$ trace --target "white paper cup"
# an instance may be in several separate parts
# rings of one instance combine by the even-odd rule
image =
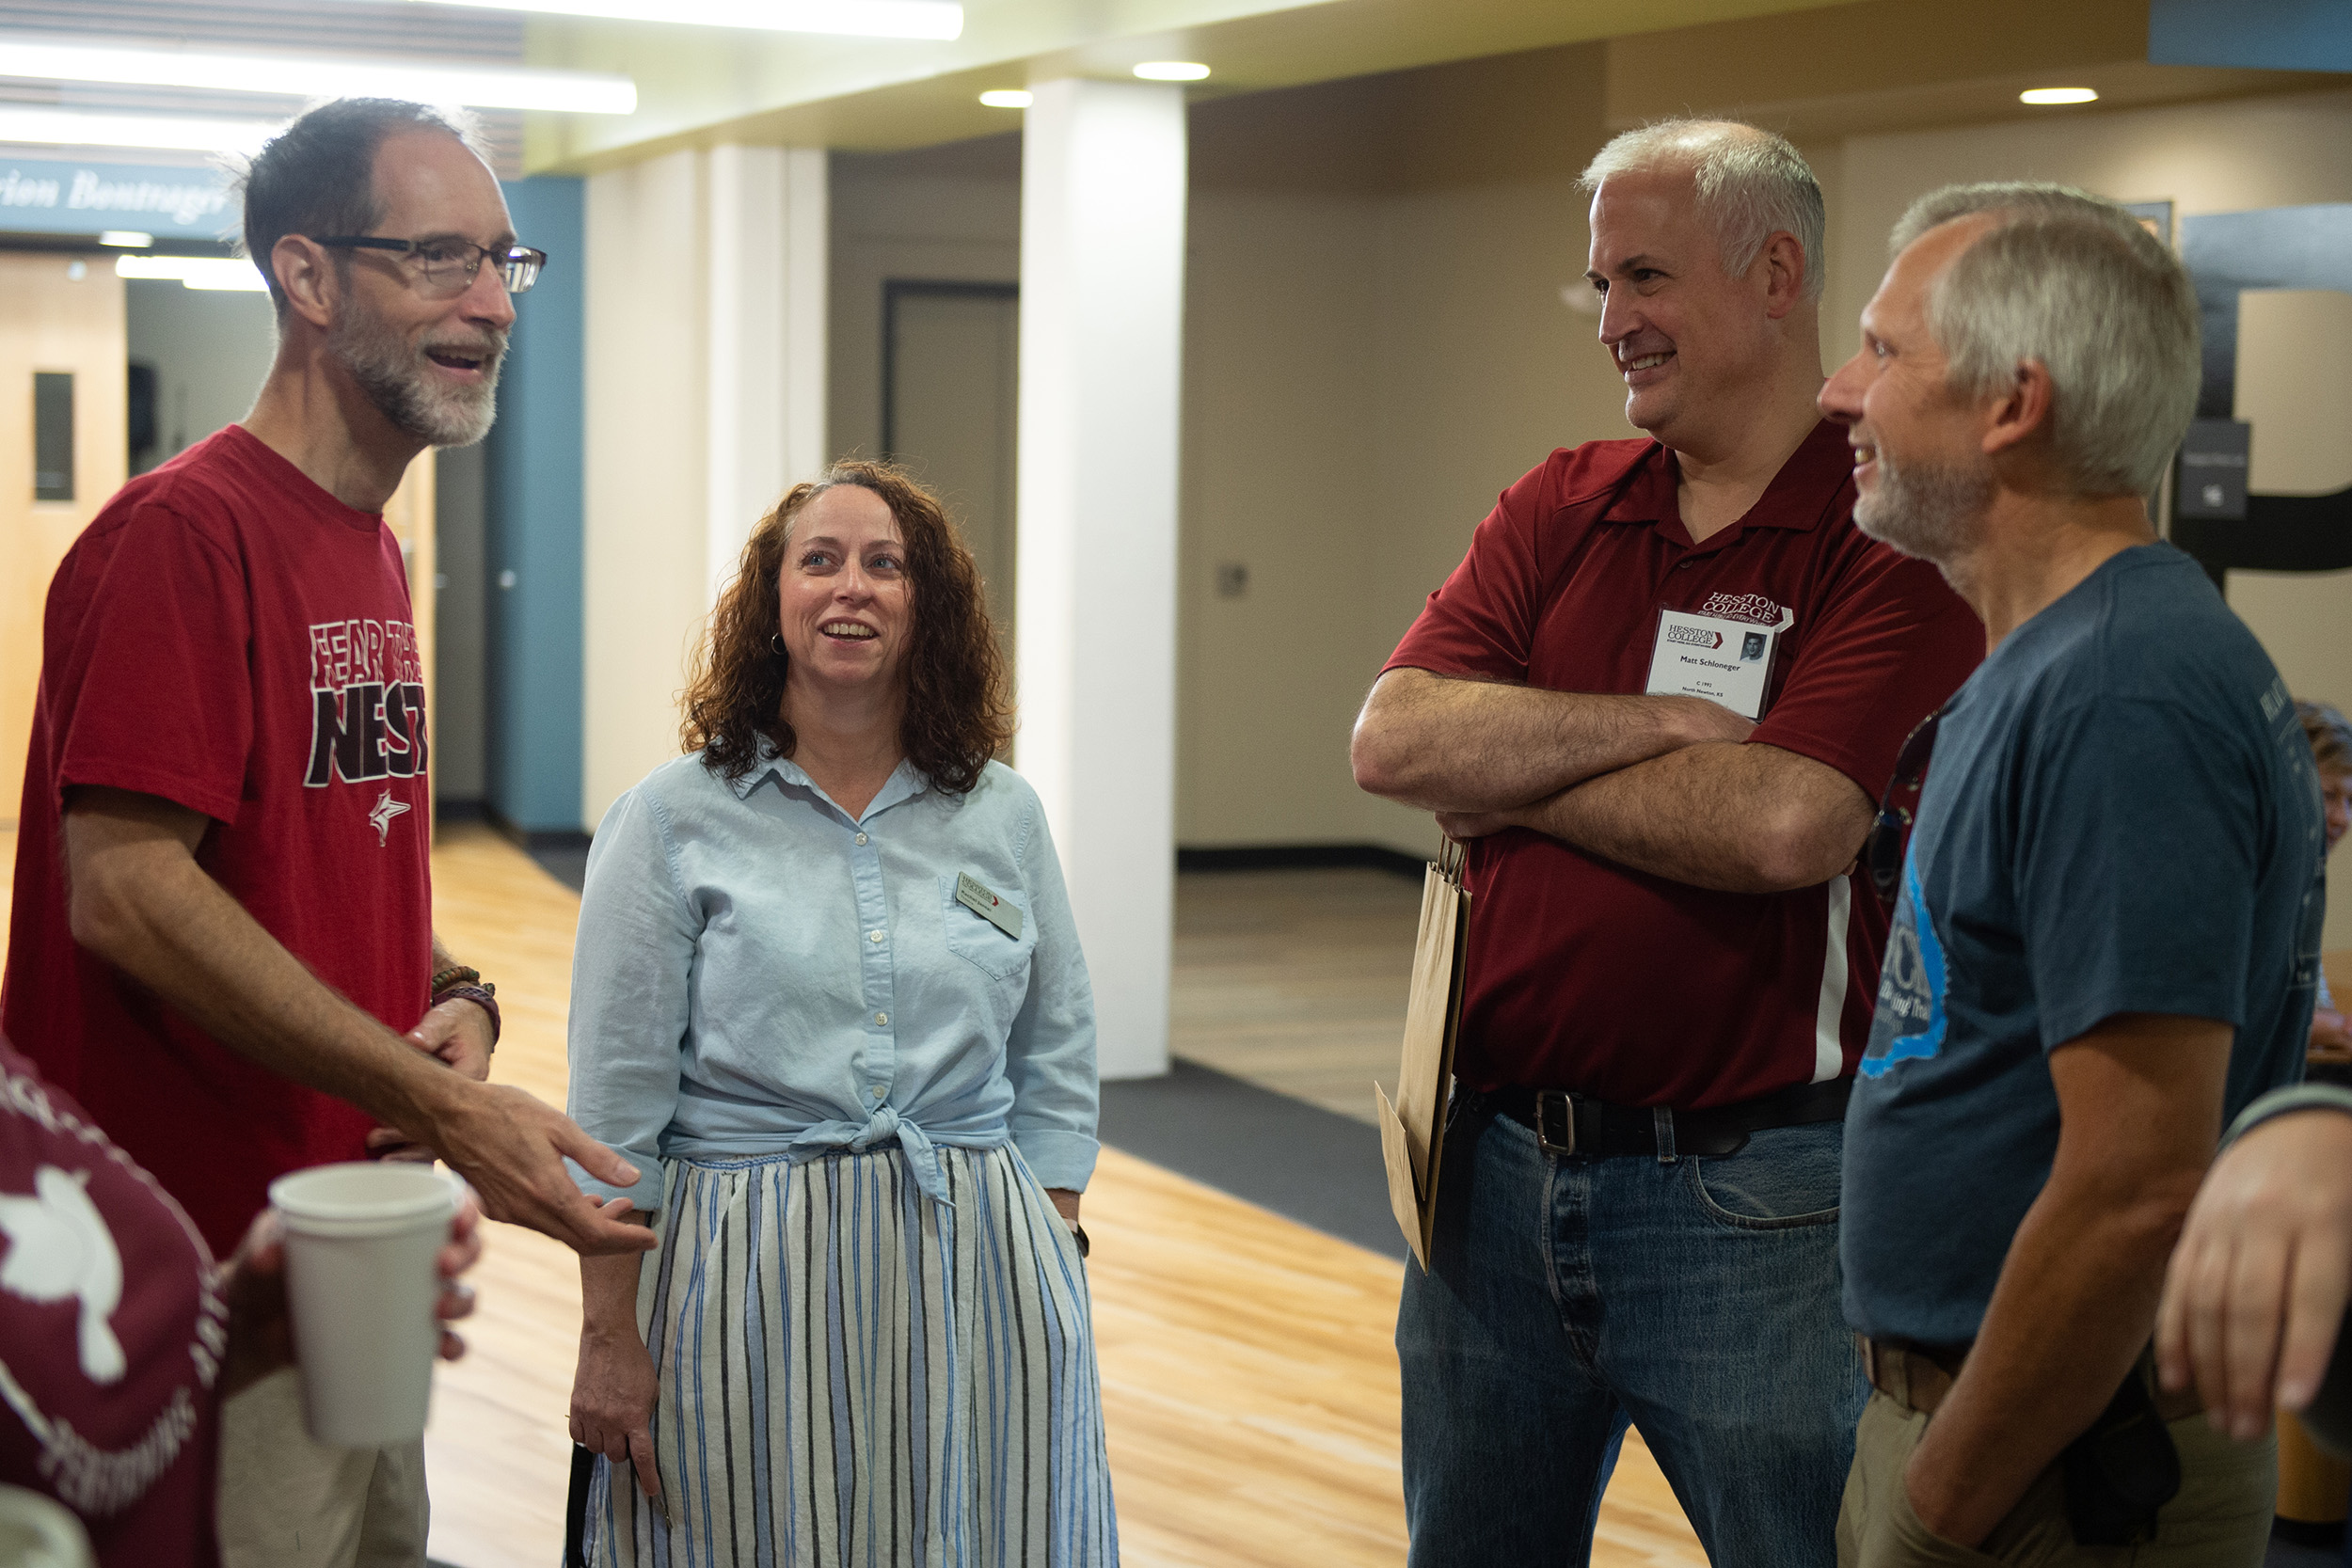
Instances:
[[[377,1447],[418,1439],[425,1429],[439,1328],[434,1310],[440,1289],[435,1263],[462,1196],[459,1180],[426,1164],[356,1162],[325,1165],[288,1175],[271,1183],[268,1196],[285,1228],[287,1288],[309,1432],[323,1445]]]

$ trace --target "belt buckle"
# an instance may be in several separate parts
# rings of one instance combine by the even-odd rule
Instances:
[[[1537,1091],[1535,1099],[1534,1129],[1542,1151],[1556,1157],[1573,1157],[1576,1151],[1575,1097],[1567,1091]],[[1556,1123],[1562,1130],[1562,1137],[1556,1141],[1550,1132],[1556,1111]]]

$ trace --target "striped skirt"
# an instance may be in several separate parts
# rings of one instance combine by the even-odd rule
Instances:
[[[596,1459],[582,1538],[588,1563],[630,1568],[894,1568],[1116,1565],[1118,1554],[1086,1278],[1073,1240],[1015,1150],[939,1148],[952,1203],[936,1203],[918,1189],[898,1148],[806,1161],[669,1162],[661,1245],[642,1273],[637,1316],[660,1379],[652,1433],[663,1497],[645,1499],[627,1465]]]

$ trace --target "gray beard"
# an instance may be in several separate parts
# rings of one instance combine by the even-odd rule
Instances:
[[[1879,476],[1873,493],[1858,500],[1852,516],[1861,531],[1904,554],[1946,566],[1967,552],[1981,539],[1983,520],[1994,500],[1996,485],[1989,466],[1896,466],[1882,450],[1878,455]]]
[[[423,351],[407,343],[378,319],[356,309],[337,321],[329,334],[327,349],[348,372],[377,410],[396,427],[434,447],[466,447],[483,440],[494,422],[496,380],[503,356],[503,343],[489,358],[484,382],[477,388],[446,388],[433,383]]]

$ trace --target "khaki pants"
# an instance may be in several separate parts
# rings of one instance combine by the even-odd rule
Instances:
[[[429,1518],[421,1442],[381,1449],[346,1449],[315,1444],[305,1430],[297,1372],[286,1369],[230,1398],[223,1407],[218,1514],[224,1568],[423,1568]]]
[[[2009,1568],[2258,1568],[2265,1557],[2276,1495],[2276,1442],[2237,1443],[2214,1429],[2202,1414],[2174,1420],[2168,1428],[2181,1459],[2181,1492],[2159,1512],[2156,1540],[2135,1546],[2076,1545],[2066,1517],[2061,1469],[2054,1462],[1979,1549],[1964,1548],[1934,1535],[1917,1519],[1903,1485],[1903,1472],[1931,1418],[1874,1390],[1857,1429],[1855,1456],[1847,1482],[1837,1531],[1838,1568],[1915,1568],[1918,1565],[2005,1565]]]

